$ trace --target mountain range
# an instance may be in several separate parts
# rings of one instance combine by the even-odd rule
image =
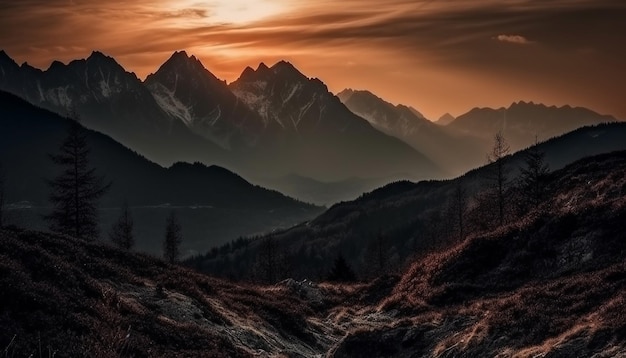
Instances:
[[[402,105],[394,105],[368,91],[347,89],[337,95],[349,109],[368,121],[375,127],[383,132],[401,139],[439,164],[448,172],[458,175],[485,163],[485,155],[492,147],[494,134],[501,132],[505,138],[512,152],[524,149],[534,144],[571,131],[583,126],[618,121],[614,116],[602,115],[585,108],[575,108],[568,106],[559,107],[520,101],[512,104],[507,108],[492,109],[488,108],[476,108],[455,118],[449,115],[436,122],[431,122],[410,107]]]
[[[317,180],[341,180],[352,177],[372,177],[371,168],[377,166],[377,177],[403,177],[409,174],[415,178],[441,177],[445,173],[431,160],[396,138],[385,135],[376,130],[366,121],[350,112],[326,87],[320,80],[307,78],[289,63],[282,61],[269,68],[262,63],[255,71],[247,67],[238,80],[228,85],[209,72],[197,59],[183,51],[174,53],[160,68],[143,82],[120,66],[114,59],[99,52],[93,52],[87,59],[72,61],[66,65],[55,61],[45,72],[25,64],[18,66],[3,50],[0,54],[0,89],[16,94],[32,103],[60,114],[80,117],[85,126],[106,134],[162,165],[169,165],[177,161],[199,161],[208,165],[217,164],[234,170],[247,177],[281,177],[287,175],[302,175]]]
[[[4,51],[0,51],[0,89],[17,95],[34,104],[65,116],[78,117],[86,127],[102,132],[160,165],[168,166],[178,161],[193,162],[222,166],[256,182],[311,202],[328,205],[341,200],[354,199],[359,192],[370,190],[386,182],[404,179],[419,180],[452,177],[483,164],[496,132],[502,131],[513,152],[582,126],[617,120],[584,108],[560,107],[521,102],[500,109],[476,108],[456,118],[448,116],[436,124],[428,120],[416,109],[409,106],[391,104],[368,91],[346,89],[334,96],[320,79],[307,77],[287,61],[281,61],[269,67],[262,63],[255,68],[246,67],[238,79],[229,84],[212,74],[197,58],[182,51],[176,52],[144,81],[127,71],[112,58],[96,51],[87,58],[64,64],[55,60],[45,72],[26,64],[18,65]]]
[[[321,212],[322,208],[300,202],[278,193],[251,184],[239,176],[221,167],[178,162],[166,169],[116,142],[111,138],[96,131],[87,131],[87,140],[91,149],[90,162],[97,172],[113,184],[110,191],[101,200],[101,230],[104,237],[117,217],[121,204],[126,200],[134,213],[136,224],[137,248],[141,251],[160,254],[166,215],[172,210],[178,211],[184,230],[183,249],[185,253],[203,252],[214,246],[240,236],[258,234],[282,227],[288,227],[308,219]],[[39,108],[11,94],[0,91],[0,158],[6,179],[5,185],[6,193],[5,201],[8,221],[14,224],[40,228],[45,227],[39,215],[47,211],[49,190],[45,179],[51,179],[58,170],[48,156],[56,152],[66,133],[70,120],[47,110]]]

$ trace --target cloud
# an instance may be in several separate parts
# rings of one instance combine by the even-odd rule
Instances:
[[[523,36],[519,35],[506,35],[502,34],[495,37],[495,39],[499,41],[504,42],[523,45],[532,44],[530,43],[533,43]]]

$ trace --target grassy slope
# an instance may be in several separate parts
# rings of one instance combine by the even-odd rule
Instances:
[[[276,288],[261,288],[231,285],[143,255],[126,253],[102,244],[84,242],[68,237],[30,231],[2,230],[0,236],[0,347],[7,347],[8,356],[39,356],[40,345],[46,357],[49,349],[57,352],[57,357],[92,356],[96,357],[123,356],[145,357],[162,356],[248,356],[260,350],[271,352],[296,352],[306,355],[323,350],[329,345],[305,319],[312,314],[310,307],[287,291]]]
[[[626,353],[626,315],[623,309],[626,299],[626,265],[623,260],[626,250],[626,151],[586,159],[565,168],[556,174],[552,184],[555,194],[544,206],[507,227],[471,238],[451,249],[428,256],[415,263],[403,276],[391,295],[378,306],[379,312],[395,317],[391,323],[374,329],[356,329],[332,350],[335,356],[521,356],[589,356],[600,352],[602,357]]]

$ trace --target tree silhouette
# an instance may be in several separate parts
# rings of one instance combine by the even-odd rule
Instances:
[[[352,282],[356,280],[356,276],[354,272],[345,259],[342,253],[340,253],[334,262],[333,266],[330,271],[327,278],[328,281],[345,282]]]
[[[4,213],[5,193],[5,175],[2,163],[0,163],[0,227],[1,229],[4,225]]]
[[[259,249],[258,265],[259,273],[265,282],[271,284],[276,282],[279,261],[277,245],[274,238],[271,236],[262,239]]]
[[[467,205],[467,193],[459,178],[455,185],[452,198],[451,209],[457,229],[458,237],[459,240],[463,240],[465,236],[465,217]]]
[[[492,164],[491,172],[488,177],[495,192],[496,200],[498,211],[498,223],[500,226],[504,224],[505,210],[505,193],[509,183],[508,174],[508,168],[505,164],[504,157],[510,154],[510,148],[501,132],[497,132],[494,137],[494,143],[492,149],[487,155],[488,164]]]
[[[51,230],[79,238],[90,239],[97,238],[98,232],[97,200],[110,188],[110,183],[104,185],[104,178],[95,176],[95,169],[89,167],[89,150],[84,129],[76,120],[70,124],[67,136],[60,146],[58,155],[50,155],[53,162],[61,168],[61,172],[55,179],[47,181],[51,191],[49,199],[53,207],[52,212],[44,218],[49,222]]]
[[[537,141],[535,141],[535,145],[527,150],[525,154],[525,167],[521,168],[518,180],[519,186],[525,199],[525,205],[532,208],[536,208],[544,199],[546,195],[546,185],[547,177],[550,171],[548,164],[545,161],[545,153],[539,150],[537,145]]]
[[[179,247],[182,241],[182,229],[176,214],[173,210],[169,215],[166,222],[166,232],[165,239],[163,243],[163,251],[164,257],[168,262],[173,263],[177,262],[180,254]]]
[[[389,253],[388,240],[380,231],[375,237],[370,240],[365,250],[365,270],[370,277],[377,277],[385,274],[388,270]]]
[[[127,202],[123,202],[122,211],[118,220],[113,226],[109,235],[110,240],[118,247],[125,250],[129,250],[133,247],[135,242],[133,232],[134,222]]]

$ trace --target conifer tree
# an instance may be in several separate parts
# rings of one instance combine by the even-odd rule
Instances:
[[[167,219],[166,226],[166,232],[165,239],[163,243],[163,251],[164,257],[168,262],[172,263],[176,263],[179,258],[180,253],[179,248],[182,241],[182,229],[176,214],[173,210],[169,215]]]
[[[127,202],[124,202],[120,216],[117,221],[113,226],[109,235],[110,240],[117,246],[122,249],[127,250],[131,250],[135,243],[134,238],[133,232],[134,224],[132,216]]]
[[[341,252],[335,260],[327,279],[330,281],[345,282],[352,282],[356,280],[356,276],[354,272],[345,259]]]
[[[53,162],[60,167],[60,174],[55,178],[48,181],[51,192],[49,198],[53,208],[51,213],[45,217],[53,231],[84,239],[93,239],[98,237],[98,224],[97,201],[110,187],[110,183],[104,185],[104,179],[95,175],[95,168],[90,168],[89,157],[89,150],[85,130],[76,120],[69,125],[68,135],[62,143],[57,154],[50,156]]]

